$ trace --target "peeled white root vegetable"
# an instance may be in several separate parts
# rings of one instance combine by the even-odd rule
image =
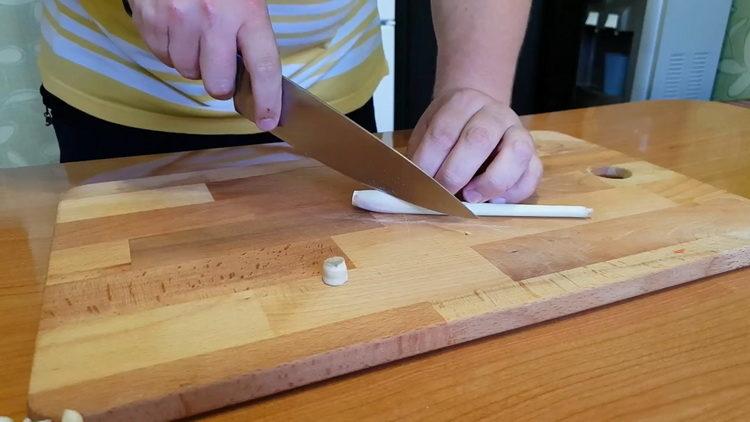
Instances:
[[[345,259],[337,256],[326,259],[323,264],[323,279],[324,283],[330,286],[339,286],[345,284],[348,280],[348,271]]]
[[[541,205],[530,205],[520,204],[464,203],[475,215],[480,216],[536,217],[581,218],[591,217],[593,210],[583,206]],[[382,213],[403,214],[442,215],[442,214],[407,202],[378,190],[353,191],[352,204],[357,207],[369,211]]]
[[[60,421],[63,422],[84,422],[82,415],[78,412],[74,410],[69,409],[65,409],[62,414]],[[23,419],[23,422],[52,422],[52,419],[34,420],[27,417]],[[4,416],[0,416],[0,422],[15,422],[10,417]]]
[[[69,409],[65,409],[62,415],[61,422],[84,422],[82,415],[78,412],[74,410]]]

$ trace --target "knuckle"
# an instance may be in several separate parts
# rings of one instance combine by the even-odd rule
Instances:
[[[447,189],[452,192],[455,192],[459,190],[464,186],[465,182],[464,178],[462,177],[454,171],[450,170],[442,172],[437,178],[440,183]]]
[[[183,3],[173,0],[167,2],[167,15],[169,20],[176,23],[182,23],[185,19],[186,15],[186,11],[184,7]]]
[[[449,151],[453,147],[455,140],[451,134],[450,130],[444,125],[437,122],[433,122],[428,125],[427,132],[427,140],[435,147],[443,151]]]
[[[487,187],[489,191],[493,194],[501,194],[507,191],[512,187],[509,181],[502,174],[498,173],[489,173],[487,179]]]
[[[513,128],[519,124],[519,121],[517,117],[514,113],[510,112],[501,111],[498,115],[498,124],[505,128]]]
[[[201,14],[208,24],[210,27],[220,18],[219,11],[216,0],[200,0],[198,5],[201,12]]]
[[[492,149],[497,143],[496,137],[493,136],[493,131],[484,126],[473,126],[467,130],[465,139],[468,144],[478,149]]]
[[[270,77],[275,76],[280,72],[279,67],[279,63],[276,57],[271,55],[265,55],[253,60],[252,64],[254,72],[259,76],[264,77]]]
[[[514,154],[517,159],[523,162],[528,162],[535,156],[536,152],[532,142],[529,135],[521,136],[515,139],[511,146]]]
[[[157,28],[163,25],[161,17],[155,11],[150,9],[146,9],[141,12],[140,15],[141,22],[148,28]]]

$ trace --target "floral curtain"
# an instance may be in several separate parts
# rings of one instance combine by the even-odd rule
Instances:
[[[40,0],[0,0],[0,168],[45,164],[59,161],[59,152],[52,128],[45,126],[43,114],[44,110],[39,93],[40,78],[36,65],[36,54],[38,50],[40,34],[39,21],[42,11]]]
[[[713,98],[717,100],[729,101],[736,100],[750,100],[750,0],[734,0],[720,62],[715,84]]]

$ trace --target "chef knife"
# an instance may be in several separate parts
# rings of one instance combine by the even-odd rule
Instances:
[[[419,206],[446,214],[463,217],[475,217],[473,213],[452,194],[408,159],[357,124],[287,78],[282,79],[282,106],[280,124],[271,133],[293,146],[297,151],[318,161],[362,183]],[[234,105],[241,115],[251,118],[255,115],[249,75],[239,59]]]

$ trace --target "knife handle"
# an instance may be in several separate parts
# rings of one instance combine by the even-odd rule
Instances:
[[[246,70],[241,56],[237,54],[237,67],[235,83],[235,89],[233,99],[235,110],[241,115],[252,121],[255,117],[255,112],[254,101],[252,93],[251,81],[249,73]]]
[[[131,8],[128,0],[122,0],[123,7],[127,14],[132,17],[132,10]]]

